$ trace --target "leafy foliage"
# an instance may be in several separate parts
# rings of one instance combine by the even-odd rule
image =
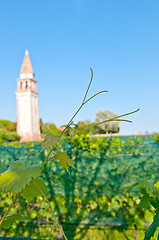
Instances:
[[[20,135],[19,137],[18,134],[16,132],[16,122],[12,122],[7,120],[0,120],[0,140],[3,141],[15,141],[20,139]]]
[[[95,127],[93,127],[95,123],[88,120],[84,121],[79,121],[74,128],[75,134],[77,133],[80,134],[94,134],[98,133],[98,129]]]
[[[9,229],[12,225],[13,223],[23,221],[28,219],[22,215],[18,213],[13,213],[15,214],[8,215],[5,219],[1,225],[1,228]]]
[[[152,223],[146,231],[144,240],[149,240],[153,237],[156,230],[159,225],[159,193],[158,189],[159,183],[158,181],[153,187],[153,184],[151,182],[144,179],[141,179],[140,181],[133,185],[136,186],[140,189],[141,194],[143,195],[141,199],[140,204],[139,203],[138,207],[142,207],[146,210],[151,204],[156,210],[156,215],[155,215]],[[156,190],[155,188],[156,186]]]
[[[159,134],[155,134],[155,139],[156,143],[159,143]]]
[[[17,123],[16,122],[12,122],[8,127],[7,129],[9,132],[16,131],[17,125]]]
[[[6,192],[10,191],[14,195],[20,192],[25,188],[27,184],[29,184],[32,179],[38,177],[40,172],[40,167],[38,166],[32,166],[26,167],[23,161],[14,161],[9,167],[7,171],[1,174],[0,175],[0,190]]]
[[[102,132],[100,133],[118,133],[119,131],[119,123],[117,122],[105,122],[101,124],[96,127],[98,129]],[[110,111],[101,111],[96,114],[96,118],[95,122],[98,123],[106,120],[111,119],[115,117],[117,117],[117,115]]]
[[[53,134],[50,134],[46,135],[46,136],[42,144],[42,150],[41,151],[46,148],[50,147],[54,147],[58,142],[60,140],[60,136],[52,135]]]
[[[159,192],[159,181],[154,184],[154,185]]]
[[[43,123],[41,119],[40,120],[40,125],[41,133],[44,137],[45,136],[48,134],[59,135],[61,131],[58,129],[54,123]]]
[[[145,233],[145,237],[144,240],[150,240],[153,236],[157,228],[158,226],[159,228],[159,211],[156,211],[156,214],[154,218],[153,222],[150,226]]]
[[[140,202],[138,206],[140,208],[147,209],[149,206],[150,205],[149,198],[148,194],[145,192],[143,192],[143,197],[142,197]]]
[[[6,129],[13,123],[11,121],[7,120],[0,120],[0,128]]]
[[[18,135],[16,132],[12,132],[8,131],[5,129],[0,129],[0,138],[2,142],[2,140],[5,141],[15,141],[20,139],[20,135],[19,137]]]
[[[41,193],[32,180],[24,189],[21,193],[20,195],[29,202],[31,202],[31,201],[39,196],[41,196]],[[39,187],[46,196],[47,194],[44,181],[42,179],[38,179],[36,180],[35,181],[35,182]]]
[[[65,153],[60,151],[60,153],[59,151],[56,155],[56,158],[60,161],[61,165],[65,168],[68,173],[69,171],[69,166],[73,167],[74,169],[75,167],[72,161]]]
[[[140,179],[137,184],[139,189],[145,189],[147,193],[152,195],[153,193],[154,188],[152,183],[148,180],[142,179]]]

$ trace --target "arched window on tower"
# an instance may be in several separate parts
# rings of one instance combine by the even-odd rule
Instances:
[[[26,80],[26,89],[28,89],[28,82]]]
[[[24,83],[20,82],[20,88],[22,91],[23,84]]]

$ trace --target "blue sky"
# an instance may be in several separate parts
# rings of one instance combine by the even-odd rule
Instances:
[[[89,97],[98,91],[106,89],[109,92],[98,97],[87,104],[76,118],[75,122],[88,119],[94,121],[96,113],[101,110],[109,110],[120,115],[134,110],[140,107],[140,112],[128,117],[134,123],[120,123],[121,129],[120,133],[125,134],[131,134],[149,132],[159,132],[159,16],[159,1],[135,0],[131,1],[123,0],[72,0],[66,1],[62,0],[32,1],[5,0],[0,2],[0,81],[1,85],[0,104],[0,119],[5,119],[16,121],[16,79],[18,78],[25,51],[25,49],[28,49],[36,79],[38,83],[40,117],[45,122],[53,122],[58,126],[67,123],[81,102],[90,79],[90,66],[94,72],[94,77]]]

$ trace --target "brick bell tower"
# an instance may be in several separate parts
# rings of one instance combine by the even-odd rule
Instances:
[[[21,142],[34,141],[36,141],[41,140],[39,116],[38,101],[37,83],[34,79],[34,75],[28,51],[26,49],[24,58],[20,72],[20,77],[17,81],[17,90],[16,94],[17,104],[17,132],[21,137]]]

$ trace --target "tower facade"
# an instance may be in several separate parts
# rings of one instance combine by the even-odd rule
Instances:
[[[16,94],[17,102],[17,132],[21,137],[21,142],[32,141],[36,141],[41,140],[40,127],[39,115],[38,100],[37,83],[34,79],[34,75],[33,70],[28,51],[26,49],[24,58],[20,72],[20,77],[17,81],[17,90]]]

